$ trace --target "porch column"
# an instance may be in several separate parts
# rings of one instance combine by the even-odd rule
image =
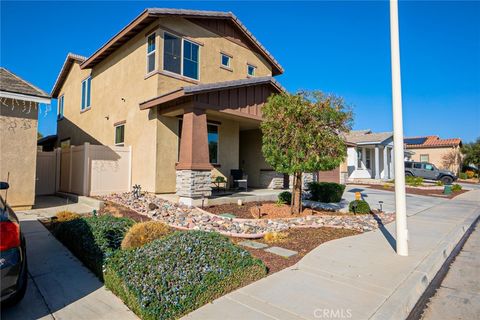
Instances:
[[[380,173],[379,162],[380,164],[379,157],[379,148],[377,144],[375,147],[375,179],[380,179]]]
[[[383,171],[382,178],[385,179],[385,180],[390,178],[388,170],[389,170],[388,161],[388,150],[387,146],[384,146],[383,151]]]
[[[390,160],[389,164],[390,168],[390,178],[394,176],[394,168],[393,164],[394,154],[394,149],[392,148],[390,148]]]
[[[362,149],[362,154],[361,169],[366,169],[366,149],[364,146]]]
[[[179,161],[176,167],[176,194],[180,197],[179,202],[188,205],[197,205],[202,197],[207,197],[211,195],[211,171],[213,168],[209,161],[209,156],[207,126],[207,118],[204,110],[188,107],[184,111],[182,126],[182,132],[180,144]]]

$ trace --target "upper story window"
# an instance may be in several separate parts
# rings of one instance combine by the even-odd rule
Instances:
[[[156,34],[154,33],[150,35],[149,35],[147,39],[147,73],[149,73],[155,70],[155,62],[156,42],[155,44]]]
[[[256,67],[252,65],[248,64],[247,65],[247,75],[252,77],[255,76],[256,71]]]
[[[199,45],[187,40],[165,33],[164,36],[164,64],[163,69],[167,71],[179,74],[197,80],[199,79]]]
[[[221,65],[224,67],[231,68],[231,57],[229,55],[222,53],[221,54]]]
[[[63,95],[59,97],[58,102],[58,113],[57,117],[59,120],[63,118],[64,116],[64,95]]]
[[[82,81],[82,90],[81,105],[81,109],[82,111],[86,109],[90,108],[90,104],[91,86],[91,77],[88,77],[88,78]]]
[[[115,126],[115,139],[114,141],[116,146],[124,146],[125,130],[125,125],[124,123]]]

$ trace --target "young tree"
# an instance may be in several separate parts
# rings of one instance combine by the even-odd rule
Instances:
[[[461,157],[459,152],[457,151],[459,150],[452,150],[442,156],[442,163],[443,167],[449,170],[454,170],[459,171],[461,168],[457,165],[459,165],[461,161]],[[458,174],[458,172],[455,173]]]
[[[291,210],[292,214],[301,213],[302,172],[308,173],[331,170],[339,166],[346,156],[346,147],[343,135],[351,129],[352,113],[346,106],[342,98],[332,95],[328,95],[319,91],[292,93],[273,94],[262,108],[263,120],[261,126],[263,137],[262,151],[267,162],[278,172],[293,175],[293,188]]]
[[[477,173],[480,181],[480,137],[474,142],[472,142],[464,145],[461,149],[461,151],[463,155],[463,163],[467,165],[471,165],[471,164],[475,165],[477,169]]]

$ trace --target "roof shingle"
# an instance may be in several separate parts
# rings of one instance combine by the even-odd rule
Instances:
[[[51,98],[47,93],[30,83],[11,72],[3,67],[0,67],[0,91],[6,92],[26,95],[44,98]]]
[[[367,143],[380,143],[394,136],[392,132],[386,132],[374,133],[369,129],[366,130],[353,130],[351,131],[347,134],[345,136],[346,141],[352,143],[358,144]]]

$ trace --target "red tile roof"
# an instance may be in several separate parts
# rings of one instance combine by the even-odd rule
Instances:
[[[425,148],[446,147],[454,147],[460,145],[461,145],[462,142],[460,138],[441,139],[437,136],[421,136],[417,137],[409,137],[404,139],[410,139],[423,138],[427,139],[421,144],[406,144],[406,148],[414,149],[417,148]]]

